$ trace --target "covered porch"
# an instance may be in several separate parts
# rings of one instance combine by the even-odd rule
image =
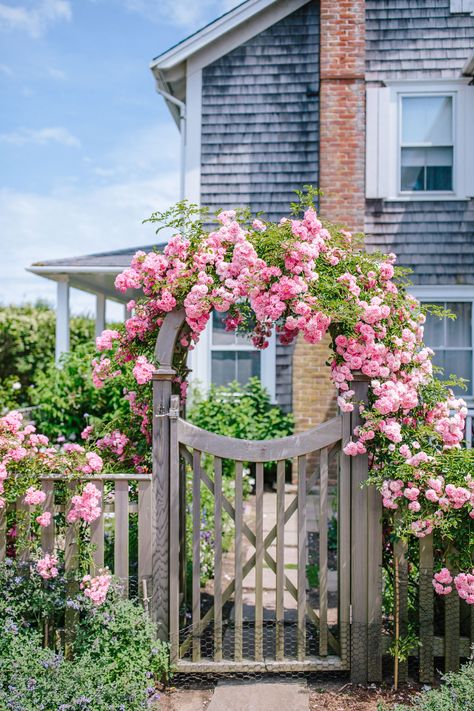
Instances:
[[[61,259],[35,262],[26,271],[56,282],[56,332],[55,351],[56,363],[62,354],[69,351],[70,345],[70,290],[75,289],[95,295],[95,336],[99,335],[106,326],[107,300],[123,305],[123,318],[127,318],[126,303],[135,296],[132,289],[123,294],[115,289],[114,282],[117,275],[129,265],[135,253],[139,250],[148,252],[163,245],[148,245]]]

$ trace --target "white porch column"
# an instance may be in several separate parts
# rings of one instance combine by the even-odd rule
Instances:
[[[56,324],[56,337],[55,352],[56,362],[58,364],[61,354],[69,351],[70,343],[70,328],[69,289],[68,277],[62,276],[57,284]]]
[[[97,294],[96,297],[95,327],[95,337],[99,336],[105,328],[106,320],[106,298],[104,294]]]

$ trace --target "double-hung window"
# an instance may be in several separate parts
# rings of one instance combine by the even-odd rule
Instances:
[[[454,138],[454,95],[443,94],[423,95],[400,95],[400,192],[452,192],[454,188],[454,157],[455,153]]]
[[[368,86],[367,91],[366,116],[366,197],[400,201],[460,200],[474,196],[474,133],[472,129],[472,118],[474,114],[474,87],[467,76],[459,79],[415,81],[387,80],[386,86]]]
[[[456,316],[455,320],[448,318],[441,319],[434,315],[428,314],[425,325],[424,342],[435,351],[433,364],[443,368],[444,374],[440,377],[449,377],[452,373],[467,380],[467,391],[460,388],[454,388],[455,393],[463,397],[472,398],[474,394],[473,387],[473,313],[474,299],[462,301],[441,301],[434,299],[424,299],[425,303],[432,303],[447,309]]]
[[[258,377],[274,402],[276,397],[276,341],[274,333],[269,339],[269,346],[263,350],[255,349],[249,336],[226,331],[224,321],[227,314],[214,311],[206,332],[206,337],[203,343],[197,344],[201,350],[194,365],[195,371],[202,387],[205,391],[211,383],[220,386],[235,381],[245,385],[251,377]],[[205,351],[207,341],[207,366]]]

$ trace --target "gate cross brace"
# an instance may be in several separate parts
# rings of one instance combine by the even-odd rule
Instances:
[[[263,543],[265,560],[271,570],[276,574],[277,564],[267,549],[273,542],[277,535],[277,528],[275,525],[265,538]],[[298,508],[298,497],[297,494],[286,510],[284,516],[285,525]],[[213,619],[214,609],[210,608],[200,622],[199,635],[203,632]],[[256,553],[253,553],[243,567],[242,576],[243,580],[256,565]],[[199,467],[201,481],[206,485],[213,495],[215,495],[214,483],[203,469]],[[244,521],[241,529],[253,547],[256,547],[256,536]],[[222,499],[222,507],[235,522],[235,509],[224,495]],[[284,578],[286,588],[293,598],[298,602],[298,594],[297,589],[285,574]],[[229,600],[235,589],[235,579],[227,587],[222,595],[222,606]],[[319,628],[319,618],[311,606],[307,602],[306,607],[306,613],[315,626]],[[332,633],[328,630],[328,641],[333,650],[340,655],[340,644]],[[180,645],[180,654],[184,655],[189,648],[196,631],[194,629],[192,634]],[[312,489],[316,482],[318,471],[317,469],[308,481],[308,491]],[[189,460],[190,454],[186,447],[182,446],[180,450],[185,459]]]

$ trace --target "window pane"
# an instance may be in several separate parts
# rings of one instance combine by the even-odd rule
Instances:
[[[251,377],[260,377],[261,367],[260,369],[261,355],[259,351],[237,351],[237,379],[242,384],[246,384]]]
[[[231,345],[235,344],[235,336],[233,332],[227,332],[225,329],[224,320],[226,316],[226,313],[221,313],[214,310],[212,318],[212,325],[213,329],[212,336],[212,343],[215,345]]]
[[[212,351],[211,372],[211,379],[213,384],[218,385],[226,385],[236,379],[236,351]]]
[[[445,345],[444,340],[444,320],[428,313],[426,317],[426,322],[424,326],[424,340],[425,344],[434,350],[438,347]],[[444,303],[435,303],[439,306],[444,306]]]
[[[454,189],[452,180],[453,150],[450,146],[446,148],[401,148],[401,191],[439,190],[448,191]]]
[[[402,143],[426,143],[434,145],[450,145],[452,141],[452,97],[437,97],[402,97]]]
[[[471,347],[472,343],[472,305],[470,302],[452,303],[447,302],[446,306],[456,316],[456,320],[447,319],[447,341],[446,345],[449,347]]]
[[[454,393],[459,396],[464,397],[472,395],[473,361],[472,363],[472,351],[451,351],[437,350],[433,359],[434,365],[443,368],[443,373],[438,376],[441,379],[447,378],[452,374],[464,378],[469,381],[467,390],[457,387],[453,387]]]

